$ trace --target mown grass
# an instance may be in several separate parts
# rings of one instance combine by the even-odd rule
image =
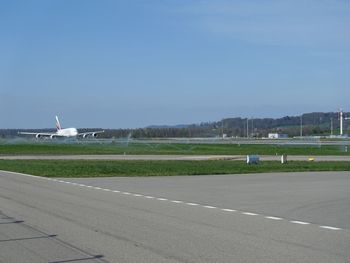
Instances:
[[[278,155],[282,154],[295,155],[349,155],[349,152],[344,152],[344,147],[332,145],[322,146],[322,147],[310,145],[299,146],[293,145],[255,145],[233,144],[203,144],[169,143],[130,143],[126,145],[122,144],[76,144],[33,143],[29,144],[4,144],[0,145],[0,154],[4,155],[8,154],[15,155],[23,154],[27,155],[32,154],[42,155],[46,154],[55,155],[61,155],[70,154],[74,155],[81,154],[126,154],[130,155],[151,154],[156,154],[163,155],[167,154],[182,155],[244,155],[248,154],[271,155]]]
[[[126,176],[162,176],[185,175],[204,175],[227,174],[261,173],[264,172],[290,172],[313,171],[350,171],[350,162],[312,162],[292,161],[283,165],[278,162],[270,161],[261,162],[259,165],[248,165],[242,161],[91,161],[41,160],[0,160],[0,170],[4,170],[18,172],[47,177],[103,177]]]

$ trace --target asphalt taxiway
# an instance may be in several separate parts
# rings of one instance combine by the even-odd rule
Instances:
[[[218,262],[350,262],[350,172],[297,173],[177,177],[73,179],[43,178],[7,172],[0,172],[0,262]]]
[[[242,161],[246,160],[246,155],[0,155],[0,160],[114,160],[118,161],[127,160],[152,160],[156,161],[167,160],[193,160],[197,161],[204,160],[235,160]],[[309,161],[311,157],[313,161],[350,161],[350,156],[337,156],[333,155],[327,156],[317,156],[295,155],[288,155],[287,158],[291,161]],[[260,155],[260,161],[281,161],[281,155]]]

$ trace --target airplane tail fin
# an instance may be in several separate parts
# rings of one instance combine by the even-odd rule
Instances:
[[[62,128],[59,121],[58,117],[56,115],[56,126],[57,130],[61,130]]]

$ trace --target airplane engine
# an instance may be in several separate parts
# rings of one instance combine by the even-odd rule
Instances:
[[[35,137],[38,139],[42,137],[40,134],[36,134]]]
[[[89,134],[85,134],[81,137],[86,138],[92,137],[90,138],[96,138],[97,136],[97,134],[95,133],[91,133]]]

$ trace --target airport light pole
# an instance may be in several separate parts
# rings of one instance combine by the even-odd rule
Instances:
[[[221,123],[221,127],[222,139],[224,139],[224,119],[222,119]]]
[[[249,119],[247,116],[247,138],[249,138]]]
[[[331,117],[331,136],[333,136],[333,117]]]
[[[340,111],[340,136],[344,135],[343,134],[343,113],[342,109],[338,110]]]
[[[300,137],[304,136],[303,135],[303,119],[302,118],[303,114],[301,114],[300,119]]]
[[[349,117],[345,117],[344,114],[343,110],[341,109],[339,110],[340,126],[340,136],[343,136],[343,133],[344,129],[343,131],[344,122],[345,120],[349,120],[350,119]]]

